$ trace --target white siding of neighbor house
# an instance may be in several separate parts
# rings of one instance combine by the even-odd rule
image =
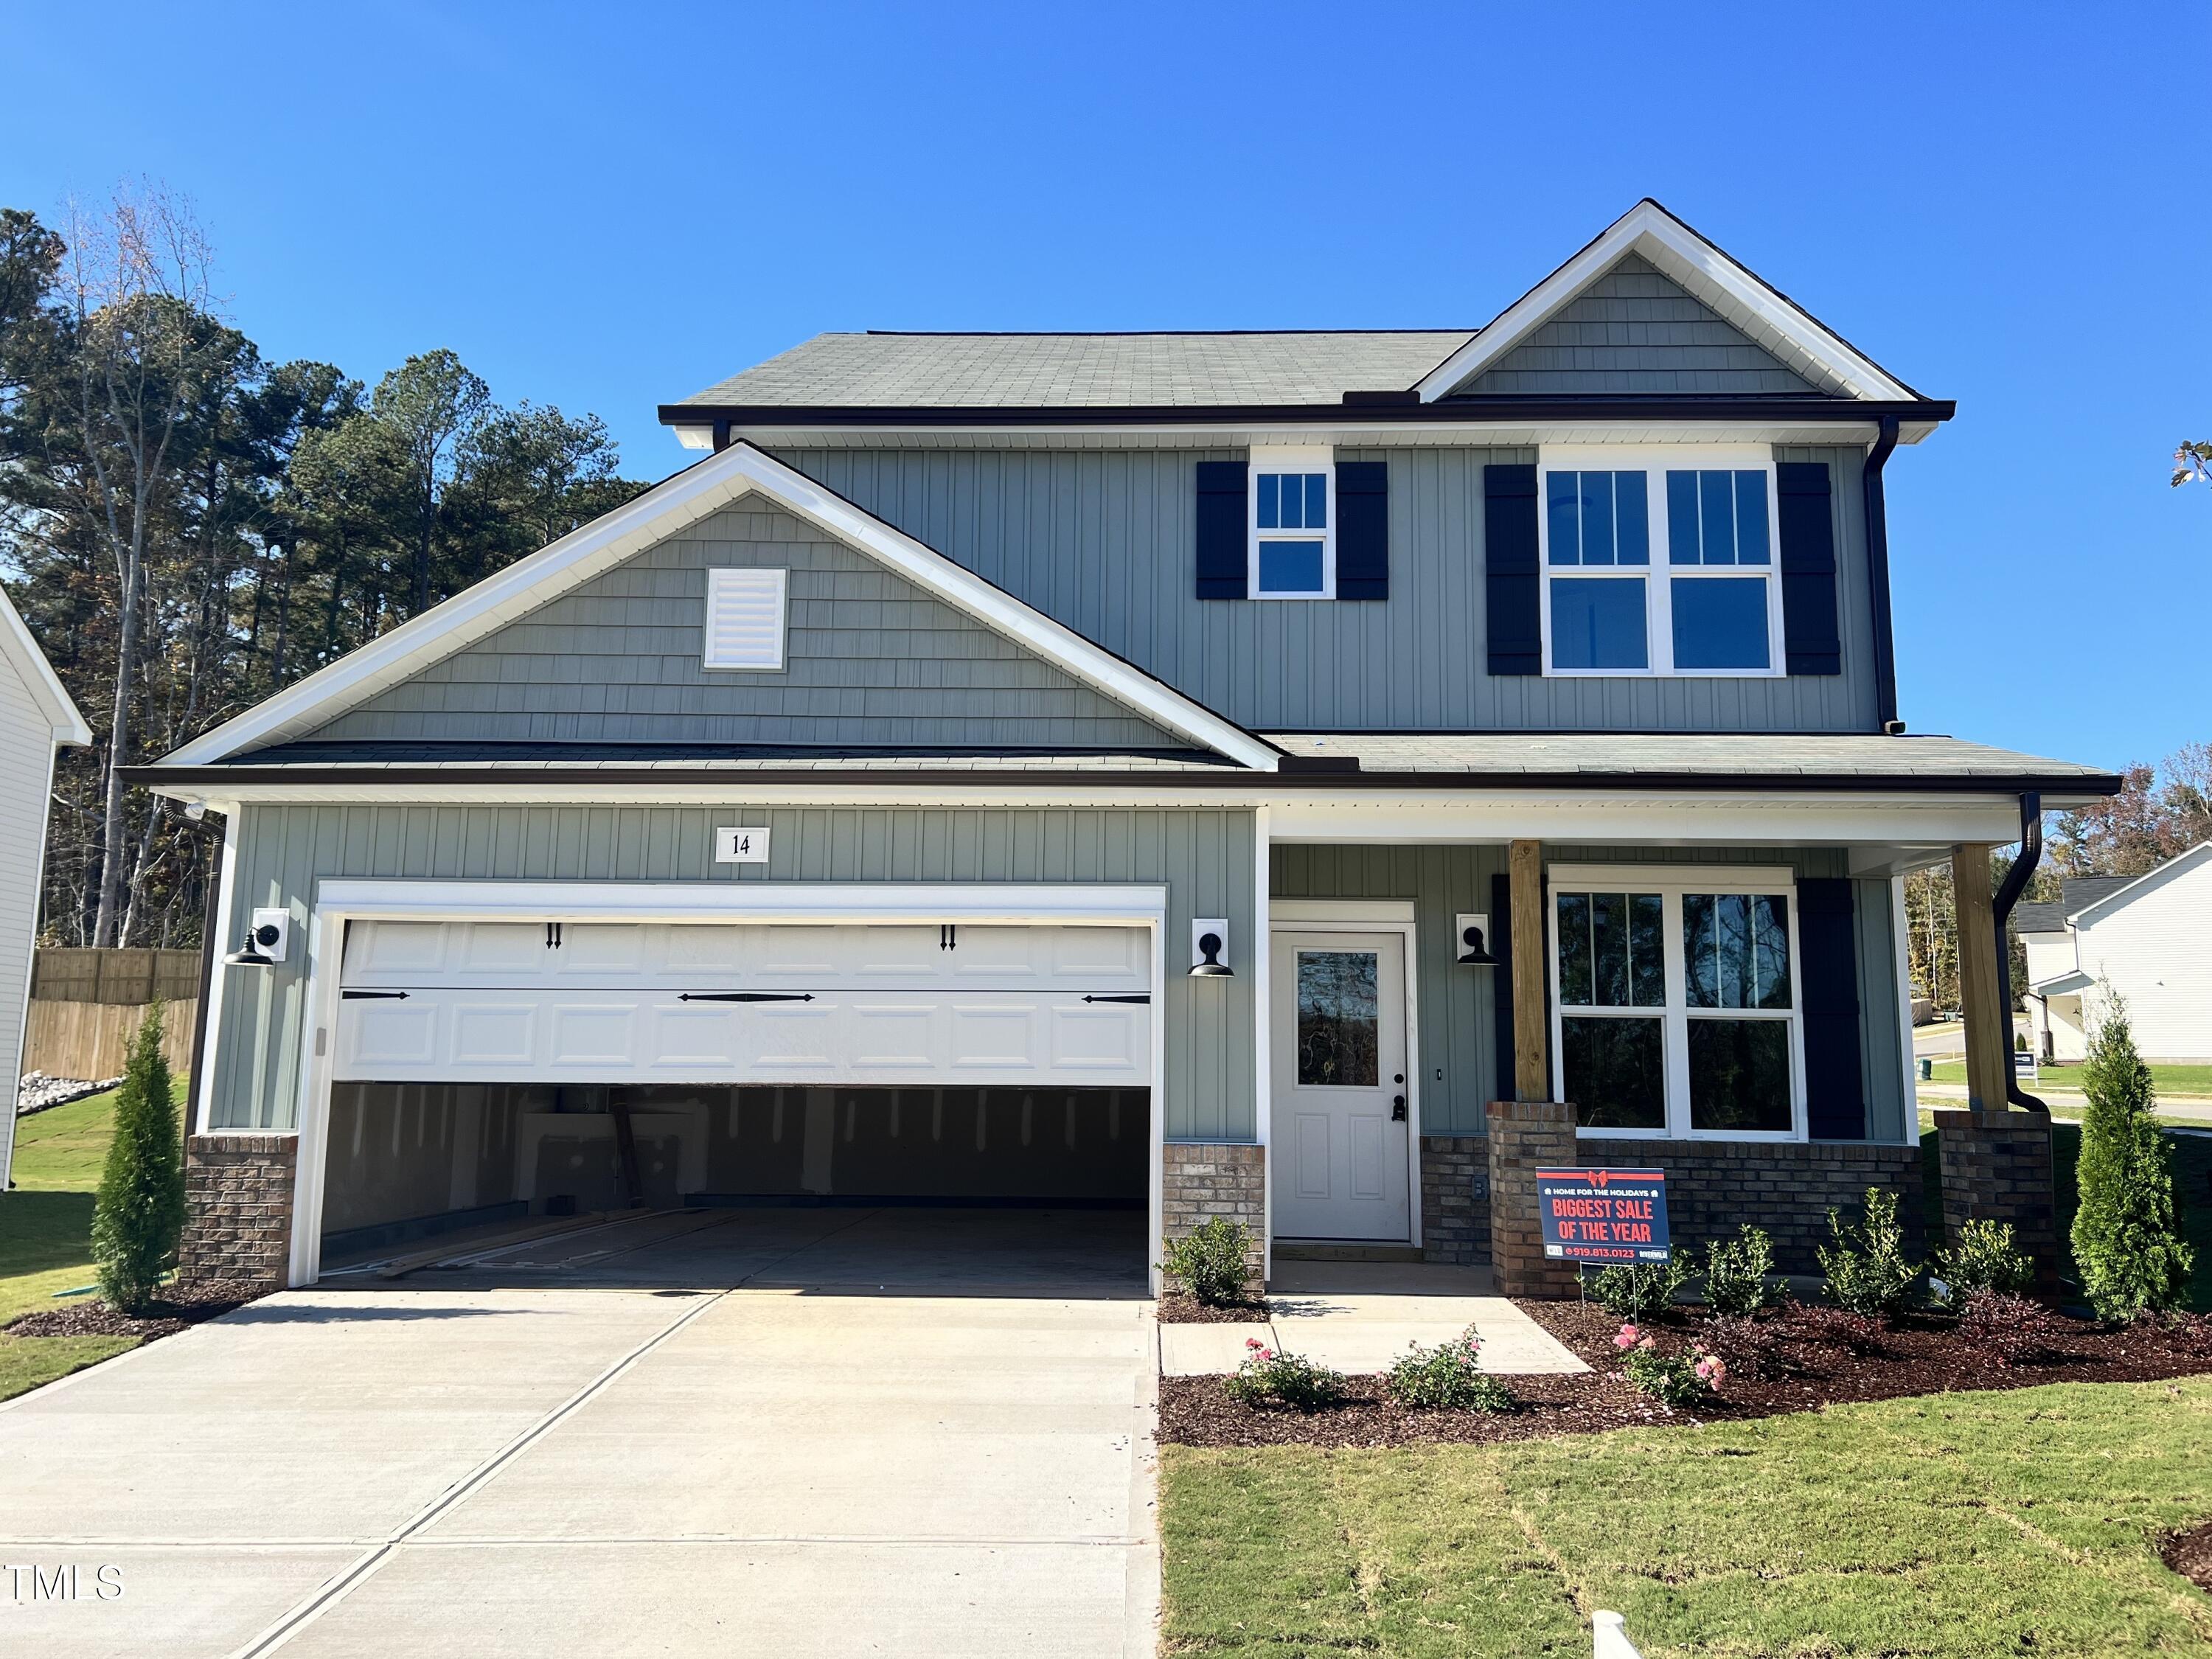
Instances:
[[[31,954],[38,920],[46,812],[54,750],[52,720],[8,658],[0,654],[0,1184],[3,1184],[10,1158]]]
[[[2136,1047],[2148,1060],[2212,1061],[2212,856],[2187,857],[2127,891],[2125,897],[2076,921],[2079,968],[2099,983],[2083,994],[2084,1012],[2092,1026],[2106,1009],[2107,987],[2124,999]]]

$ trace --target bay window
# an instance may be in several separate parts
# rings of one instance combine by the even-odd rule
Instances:
[[[1743,1139],[1802,1139],[1804,1133],[1802,1026],[1797,1014],[1794,883],[1790,872],[1715,866],[1658,869],[1556,866],[1548,874],[1555,1097],[1573,1103],[1583,1134]]]

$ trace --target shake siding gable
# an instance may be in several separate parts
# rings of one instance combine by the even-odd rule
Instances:
[[[762,502],[745,502],[702,521],[366,702],[320,728],[310,740],[660,742],[1181,749],[1188,744],[797,517]],[[778,568],[790,572],[783,671],[710,671],[702,663],[708,570],[718,568]]]

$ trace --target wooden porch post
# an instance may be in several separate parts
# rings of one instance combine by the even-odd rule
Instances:
[[[1999,1114],[2008,1109],[2006,1050],[2013,1041],[2009,1011],[2002,1006],[1998,984],[1996,933],[1990,867],[1990,847],[1977,843],[1955,848],[1952,865],[1966,1075],[1970,1109]]]
[[[1515,840],[1510,852],[1512,994],[1516,1095],[1521,1102],[1543,1102],[1553,1098],[1547,1050],[1547,975],[1542,908],[1541,843],[1534,840]]]

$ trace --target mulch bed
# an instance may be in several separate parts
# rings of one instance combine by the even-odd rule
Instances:
[[[2163,1560],[2173,1571],[2206,1590],[2212,1590],[2212,1522],[2207,1522],[2191,1529],[2170,1535],[2162,1543],[2160,1552]]]
[[[1273,1316],[1270,1304],[1262,1298],[1247,1303],[1217,1306],[1203,1304],[1185,1293],[1170,1290],[1161,1296],[1156,1306],[1158,1322],[1196,1324],[1266,1322]]]
[[[155,1301],[144,1316],[130,1316],[93,1297],[54,1310],[22,1315],[1,1329],[13,1336],[33,1337],[101,1335],[136,1337],[143,1342],[173,1334],[192,1325],[231,1311],[255,1297],[241,1298],[219,1291],[184,1291],[175,1298]]]
[[[1526,1301],[1516,1304],[1595,1369],[1589,1375],[1506,1378],[1520,1402],[1516,1410],[1496,1414],[1407,1409],[1388,1398],[1378,1377],[1352,1377],[1346,1404],[1315,1412],[1243,1406],[1228,1396],[1219,1376],[1162,1379],[1158,1437],[1163,1443],[1210,1447],[1297,1444],[1328,1447],[1497,1442],[1656,1424],[1737,1420],[1856,1401],[1961,1390],[2016,1389],[2059,1382],[2147,1382],[2212,1370],[2212,1326],[2200,1321],[2172,1328],[2148,1324],[2117,1329],[2060,1318],[2045,1352],[2019,1364],[2002,1364],[1986,1343],[1963,1339],[1949,1322],[1929,1317],[1870,1333],[1856,1332],[1826,1309],[1794,1310],[1762,1322],[1761,1355],[1729,1355],[1732,1372],[1722,1393],[1692,1408],[1670,1408],[1643,1395],[1619,1376],[1618,1322],[1593,1303]],[[1680,1310],[1647,1328],[1669,1352],[1710,1338],[1703,1320]],[[2212,1566],[2212,1535],[2197,1546]]]

